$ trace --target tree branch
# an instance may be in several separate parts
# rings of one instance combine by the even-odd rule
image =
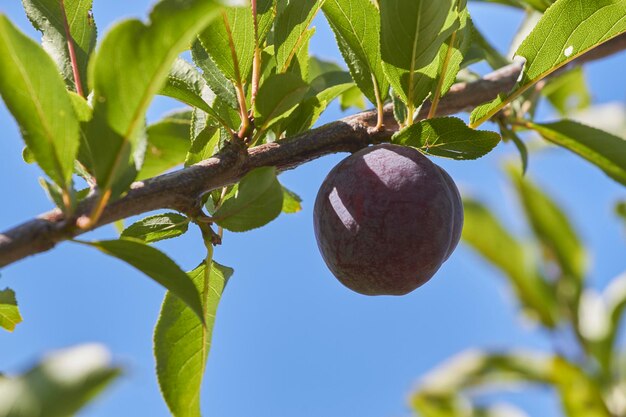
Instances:
[[[188,168],[133,184],[127,194],[118,200],[107,205],[96,227],[102,226],[124,218],[160,209],[173,209],[192,216],[198,213],[200,200],[203,194],[213,190],[236,182],[252,169],[264,166],[275,166],[280,170],[290,169],[322,156],[339,152],[354,152],[370,144],[388,141],[398,128],[393,116],[393,107],[387,104],[384,113],[385,130],[376,131],[377,115],[376,111],[366,111],[284,140],[259,146],[246,150],[233,145],[226,148],[217,155]],[[0,268],[29,256],[52,249],[59,242],[70,239],[86,232],[76,225],[80,217],[88,214],[97,197],[92,196],[80,203],[74,217],[66,220],[60,210],[56,209],[0,234]],[[496,71],[475,82],[456,84],[439,102],[437,116],[450,115],[465,111],[493,99],[500,93],[511,91],[522,70],[519,64],[512,64]],[[574,61],[574,65],[606,57],[626,48],[626,35],[622,35],[603,44]],[[430,109],[430,103],[425,103],[418,114],[420,119],[426,118]]]

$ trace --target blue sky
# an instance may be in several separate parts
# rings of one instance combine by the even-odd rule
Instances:
[[[236,269],[220,306],[203,392],[203,410],[205,416],[396,417],[409,415],[406,398],[419,377],[450,356],[469,348],[500,349],[510,347],[549,350],[552,342],[541,332],[521,320],[502,276],[462,245],[430,283],[404,298],[360,296],[344,288],[328,272],[318,252],[313,234],[311,211],[317,190],[329,170],[346,155],[333,155],[318,160],[281,175],[281,181],[304,198],[303,211],[294,215],[284,215],[263,229],[244,234],[226,234],[224,245],[215,251],[217,260]],[[66,243],[54,250],[3,269],[0,287],[10,286],[17,292],[25,322],[12,334],[0,333],[0,370],[11,373],[23,369],[48,350],[89,342],[101,342],[110,348],[116,361],[126,368],[124,376],[80,416],[88,417],[169,415],[158,391],[152,353],[152,332],[165,290],[132,268],[83,246]],[[624,269],[624,230],[612,214],[613,202],[626,196],[624,189],[579,158],[557,149],[531,156],[529,174],[563,204],[592,252],[591,283],[599,289]],[[1,231],[52,207],[37,183],[40,170],[21,161],[22,144],[16,125],[0,103],[0,196],[0,227]],[[453,176],[462,191],[489,202],[493,208],[514,229],[524,233],[523,221],[500,168],[503,157],[517,157],[512,145],[500,145],[497,151],[480,160],[465,162],[435,160]],[[625,53],[587,67],[595,103],[624,102],[626,89],[618,69],[626,66]],[[506,50],[522,15],[505,7],[472,5],[473,22],[502,50]],[[95,0],[95,13],[101,34],[118,18],[135,16],[145,17],[151,1]],[[188,270],[202,258],[203,245],[196,232],[159,246]],[[514,401],[534,415],[559,416],[558,407],[546,390],[533,389],[531,395],[511,393],[501,398]],[[321,19],[316,19],[318,30],[311,44],[312,53],[323,58],[340,60],[332,35]],[[18,1],[4,1],[0,9],[33,37],[39,38],[28,23]],[[169,100],[157,99],[148,117],[153,120],[177,105]],[[113,227],[106,227],[87,236],[91,238],[114,237]],[[324,123],[343,116],[335,105],[322,117]],[[549,109],[542,109],[542,117],[550,119]]]

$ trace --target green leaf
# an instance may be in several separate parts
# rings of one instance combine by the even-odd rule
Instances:
[[[284,73],[289,69],[294,58],[309,35],[307,30],[313,19],[319,10],[323,2],[319,0],[297,0],[299,1],[282,2],[278,2],[279,7],[274,30],[274,43],[276,47],[276,60],[278,73]]]
[[[215,222],[226,229],[235,232],[242,232],[261,227],[278,217],[283,207],[283,194],[282,187],[276,177],[276,169],[272,167],[262,167],[249,172],[226,196],[223,203],[214,215]]]
[[[526,126],[536,131],[545,139],[555,144],[565,148],[577,154],[600,168],[610,177],[626,186],[626,140],[603,131],[569,120],[563,120],[559,122],[538,124],[529,122]]]
[[[112,366],[109,352],[101,345],[82,345],[47,355],[42,362],[22,375],[14,377],[0,377],[0,417],[57,417],[74,415],[111,383],[122,371],[118,368]]]
[[[290,72],[298,75],[301,79],[306,80],[308,79],[308,72],[309,70],[308,65],[310,60],[309,49],[310,41],[316,31],[315,26],[305,31],[297,50],[286,72]]]
[[[42,32],[42,46],[55,61],[67,83],[73,90],[77,91],[70,53],[67,42],[71,42],[74,52],[76,66],[81,83],[81,90],[86,96],[88,92],[87,66],[89,58],[96,45],[97,30],[92,13],[92,6],[93,0],[22,0],[25,12],[35,28]]]
[[[293,214],[301,211],[302,207],[301,205],[302,199],[298,195],[286,188],[282,186],[283,194],[283,201],[282,212],[288,214]]]
[[[365,97],[357,86],[354,86],[343,93],[340,97],[340,106],[342,111],[345,111],[350,108],[354,107],[361,110],[365,110],[366,106]]]
[[[124,230],[121,234],[121,238],[133,238],[138,239],[147,243],[151,243],[180,236],[187,232],[190,220],[188,217],[174,213],[166,213],[148,217],[135,223]]]
[[[454,9],[456,1],[450,0],[443,0],[435,2],[428,0],[416,0],[409,2],[402,0],[380,0],[381,22],[381,51],[384,70],[394,90],[410,109],[414,109],[421,104],[431,91],[436,79],[439,66],[439,62],[436,58],[442,45],[459,26],[457,15]]]
[[[255,120],[257,125],[261,130],[265,130],[278,121],[288,116],[292,112],[305,96],[309,88],[308,84],[302,80],[299,76],[293,73],[272,74],[261,86],[258,92],[255,109]]]
[[[146,130],[147,140],[147,146],[143,165],[137,177],[138,180],[142,180],[162,174],[167,171],[182,164],[185,160],[186,154],[190,144],[191,112],[185,110],[168,115],[159,121],[148,126]]]
[[[498,51],[482,34],[470,20],[471,32],[471,44],[470,48],[466,53],[464,65],[468,65],[477,61],[485,60],[491,68],[495,70],[510,64],[511,62]]]
[[[446,117],[425,120],[410,126],[394,135],[392,142],[397,144],[414,147],[432,155],[460,160],[476,159],[489,153],[500,141],[500,137],[497,133],[470,129],[461,119]]]
[[[626,31],[626,0],[592,0],[584,2],[577,0],[560,0],[547,10],[537,25],[516,51],[516,55],[526,59],[526,64],[521,79],[510,93],[501,95],[491,102],[476,108],[471,116],[471,124],[474,128],[489,119],[507,104],[522,94],[537,82],[591,49]]]
[[[43,178],[39,178],[39,184],[44,190],[47,196],[55,205],[57,207],[63,211],[67,210],[64,206],[63,195],[63,191],[56,184],[50,183]],[[74,193],[70,191],[71,195]]]
[[[108,255],[115,257],[127,263],[145,274],[180,298],[198,317],[203,318],[200,298],[197,290],[193,283],[184,271],[173,261],[163,253],[139,240],[127,238],[116,240],[88,242],[78,241],[76,242],[93,247]]]
[[[292,136],[310,129],[333,100],[340,96],[354,86],[354,82],[347,72],[339,71],[333,72],[326,72],[320,75],[311,82],[311,86],[305,97],[297,108],[284,123],[285,128],[288,137]]]
[[[0,90],[0,94],[19,125],[25,142],[32,154],[46,174],[63,189],[69,189],[75,159],[79,145],[79,124],[64,83],[55,64],[47,53],[38,45],[19,31],[4,15],[0,15]]]
[[[592,97],[587,85],[583,68],[578,67],[564,73],[560,76],[551,78],[542,90],[542,94],[544,94],[555,109],[563,116],[565,116],[572,112],[580,111],[589,107],[592,101]]]
[[[458,22],[459,26],[444,43],[441,47],[438,54],[439,66],[437,70],[437,80],[434,84],[432,94],[438,98],[446,94],[454,83],[459,72],[465,55],[469,49],[471,43],[472,27],[470,16],[467,7],[467,0],[456,0],[455,6],[458,17]]]
[[[537,272],[538,268],[536,261],[528,250],[504,228],[500,222],[490,213],[488,209],[478,202],[466,198],[463,203],[465,219],[462,237],[465,242],[488,261],[505,273],[523,305],[531,309],[547,327],[554,327],[557,322],[556,301],[552,290]]]
[[[508,169],[509,177],[513,184],[530,225],[549,257],[556,261],[564,275],[564,279],[574,281],[572,290],[578,294],[581,289],[583,280],[586,270],[586,254],[582,243],[571,223],[563,211],[549,195],[540,189],[527,178],[523,178],[516,169]]]
[[[257,45],[261,46],[265,40],[271,29],[275,20],[277,0],[257,0],[257,15],[256,19],[258,27],[258,34]]]
[[[528,167],[528,149],[522,139],[518,136],[516,132],[509,128],[504,122],[498,121],[499,126],[503,141],[511,140],[514,144],[519,152],[522,166],[522,174],[525,175],[527,171]]]
[[[175,296],[168,292],[165,297],[154,335],[154,346],[157,365],[157,373],[162,394],[172,414],[177,417],[200,417],[200,391],[209,351],[211,347],[212,333],[219,302],[227,282],[233,273],[232,269],[212,261],[211,257],[188,275],[202,295],[203,314],[205,325],[201,323],[193,312]],[[207,263],[212,266],[208,270]]]
[[[17,302],[14,291],[9,289],[0,291],[0,327],[10,332],[14,331],[16,325],[22,322],[22,318],[19,311]]]
[[[138,20],[128,20],[116,25],[103,40],[90,66],[94,88],[94,117],[89,126],[89,144],[94,156],[94,173],[103,194],[115,187],[120,193],[134,178],[137,161],[130,162],[131,157],[139,147],[147,110],[153,98],[166,83],[169,71],[177,57],[191,42],[199,31],[208,25],[218,14],[220,7],[215,0],[187,0],[182,8],[179,0],[161,0],[152,10],[149,23],[145,24]]]
[[[209,158],[215,154],[219,147],[219,142],[221,133],[219,128],[212,123],[205,113],[198,110],[193,112],[192,127],[192,143],[185,158],[185,166],[189,166]]]
[[[165,85],[160,92],[161,95],[167,96],[178,100],[193,107],[198,108],[208,113],[214,112],[203,98],[203,94],[213,95],[207,86],[205,81],[195,67],[186,61],[179,58],[175,62],[169,74]]]
[[[203,71],[202,75],[210,88],[218,98],[234,109],[238,109],[238,103],[235,89],[232,83],[225,77],[199,41],[195,41],[191,48],[192,57],[195,64]]]
[[[200,34],[198,38],[217,66],[226,77],[237,85],[243,85],[251,71],[255,46],[253,17],[251,7],[243,8],[228,8],[223,11],[220,17],[213,22]]]
[[[195,111],[192,123],[192,144],[187,154],[185,162],[185,167],[195,164],[211,157],[219,151],[223,135],[231,135],[214,125],[208,117],[200,111]]]
[[[383,71],[380,47],[380,15],[378,10],[371,0],[326,0],[322,8],[335,35],[340,50],[350,70],[351,75],[360,89],[370,101],[376,105],[378,95],[382,103],[388,97],[389,84]]]

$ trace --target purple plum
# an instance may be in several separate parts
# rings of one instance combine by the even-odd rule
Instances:
[[[348,288],[365,295],[405,295],[429,281],[455,249],[459,241],[463,224],[463,209],[460,195],[451,177],[441,168],[416,149],[390,144],[383,144],[366,148],[350,156],[341,162],[330,172],[319,190],[314,207],[314,228],[317,241],[322,256],[333,275]]]

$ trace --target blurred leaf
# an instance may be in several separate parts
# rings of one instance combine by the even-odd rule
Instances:
[[[361,110],[365,110],[366,106],[365,97],[357,86],[354,86],[343,93],[340,97],[340,105],[342,112],[353,107]]]
[[[262,130],[266,130],[274,123],[288,116],[292,112],[305,96],[309,87],[300,77],[292,73],[285,73],[270,76],[259,89],[256,101],[256,111],[255,120],[258,127]]]
[[[599,167],[610,177],[626,186],[626,141],[621,138],[600,130],[569,120],[563,120],[559,122],[538,124],[529,122],[528,127],[536,131],[549,141],[573,152]]]
[[[618,203],[617,202],[615,209],[616,213],[624,220],[626,220],[626,201],[622,201]]]
[[[215,223],[233,232],[243,232],[263,226],[278,217],[283,207],[283,190],[276,177],[276,169],[272,167],[262,167],[249,172],[225,197],[223,203],[214,215]]]
[[[68,85],[77,91],[67,42],[72,42],[74,50],[78,72],[81,82],[82,92],[87,96],[88,90],[87,68],[89,57],[95,48],[97,31],[95,22],[92,13],[92,6],[93,0],[22,0],[25,12],[35,28],[42,32],[42,46],[56,62]]]
[[[140,162],[135,154],[140,148],[146,112],[153,98],[166,83],[170,69],[179,53],[186,49],[200,30],[207,26],[218,14],[220,7],[215,0],[187,0],[182,8],[179,0],[162,0],[153,8],[147,25],[138,20],[128,20],[116,25],[102,41],[90,65],[93,87],[94,116],[89,125],[89,144],[94,158],[93,169],[101,191],[105,195],[110,189],[120,194],[133,181]],[[111,63],[122,63],[125,65],[115,65]]]
[[[610,415],[604,403],[600,389],[579,367],[558,356],[551,357],[546,355],[526,353],[506,354],[490,354],[477,351],[469,351],[458,355],[430,373],[424,378],[412,398],[412,404],[417,407],[421,407],[425,399],[451,399],[462,390],[493,387],[497,388],[510,383],[524,384],[533,383],[553,386],[559,392],[566,414],[571,417],[609,417]],[[440,413],[431,416],[455,416],[458,414]],[[441,407],[445,411],[450,409]]]
[[[612,281],[607,287],[604,292],[604,298],[606,301],[607,310],[610,318],[610,329],[608,338],[609,344],[612,348],[615,348],[614,343],[616,342],[618,333],[626,311],[626,272]]]
[[[177,417],[200,417],[200,391],[207,360],[212,341],[212,333],[219,301],[228,280],[233,274],[233,269],[217,264],[210,255],[206,261],[188,275],[202,297],[204,325],[193,312],[175,296],[168,292],[165,297],[154,335],[154,346],[157,365],[157,373],[162,394],[172,414]],[[210,269],[205,268],[207,264],[211,265]]]
[[[463,232],[463,240],[491,263],[505,273],[523,305],[529,308],[538,315],[541,322],[548,327],[554,327],[558,321],[556,300],[551,288],[537,273],[538,267],[522,244],[509,234],[497,219],[490,213],[488,209],[478,202],[470,199],[464,199],[464,208],[465,220]]]
[[[180,298],[193,311],[201,318],[203,317],[201,302],[198,291],[188,276],[176,263],[163,253],[140,240],[127,238],[122,238],[118,240],[88,242],[78,241],[76,242],[93,247],[108,255],[112,256],[127,263],[145,274]]]
[[[424,120],[410,126],[395,134],[392,139],[393,143],[417,148],[428,154],[460,160],[477,159],[489,153],[500,141],[500,136],[494,132],[471,130],[461,119],[450,117]]]
[[[485,60],[491,68],[495,70],[510,64],[511,62],[498,51],[484,36],[476,27],[476,26],[470,23],[471,31],[471,45],[464,58],[464,66],[478,61]]]
[[[146,243],[151,243],[180,236],[187,232],[190,219],[182,215],[174,213],[165,213],[145,218],[133,224],[124,230],[121,234],[121,238],[133,238],[138,239]]]
[[[0,94],[19,125],[25,142],[33,156],[44,171],[53,181],[67,191],[69,186],[79,145],[79,124],[63,80],[59,74],[58,69],[48,54],[38,45],[19,31],[4,15],[0,16]]]
[[[383,71],[380,47],[380,15],[376,6],[369,0],[326,0],[323,6],[323,10],[334,33],[340,50],[354,80],[361,90],[370,101],[376,105],[378,95],[382,104],[388,96],[389,84]]]
[[[83,345],[78,347],[55,352],[44,358],[42,362],[21,376],[0,378],[0,417],[62,417],[74,415],[97,395],[121,373],[120,369],[112,366],[108,351],[100,345]]]
[[[282,2],[278,2],[278,10],[274,30],[274,44],[276,48],[277,73],[285,73],[290,67],[295,56],[300,49],[308,34],[308,28],[321,6],[322,1],[318,0],[297,0],[299,1]]]
[[[546,85],[542,90],[542,94],[544,94],[555,109],[564,117],[572,112],[584,110],[591,104],[592,98],[586,82],[584,71],[582,67],[577,67],[549,80]]]
[[[243,85],[251,71],[255,47],[254,30],[252,11],[250,7],[226,8],[220,16],[201,32],[198,38],[217,66],[226,78],[239,85]]]
[[[522,94],[537,82],[591,49],[626,31],[626,20],[622,18],[626,13],[626,0],[595,0],[583,7],[579,0],[560,0],[547,10],[539,22],[517,50],[515,55],[526,59],[526,63],[521,79],[509,94],[501,94],[493,101],[477,108],[473,111],[470,118],[472,127],[478,126],[493,116],[507,104]]]
[[[584,247],[580,239],[566,215],[548,194],[544,192],[531,182],[529,178],[524,178],[514,169],[509,169],[508,173],[516,191],[529,223],[538,239],[551,258],[556,261],[563,274],[561,278],[567,284],[568,296],[577,299],[581,291],[586,270],[586,255]],[[576,302],[572,300],[571,306],[575,306]]]
[[[147,138],[147,146],[143,165],[137,177],[138,180],[142,180],[162,174],[171,169],[180,165],[184,162],[190,143],[191,112],[187,111],[182,111],[168,115],[157,122],[148,126],[146,130]]]
[[[291,214],[299,212],[303,209],[301,205],[302,199],[298,195],[284,187],[282,187],[283,193],[283,204],[282,209],[283,213]]]
[[[14,291],[10,289],[7,289],[0,291],[0,327],[10,332],[14,331],[17,324],[22,323],[22,318],[18,308],[18,305]]]
[[[410,109],[414,109],[421,104],[433,88],[440,62],[436,58],[443,44],[459,26],[456,12],[454,8],[456,1],[450,0],[443,0],[435,2],[427,0],[416,0],[409,2],[402,0],[380,0],[381,28],[381,51],[384,70],[393,89]]]

